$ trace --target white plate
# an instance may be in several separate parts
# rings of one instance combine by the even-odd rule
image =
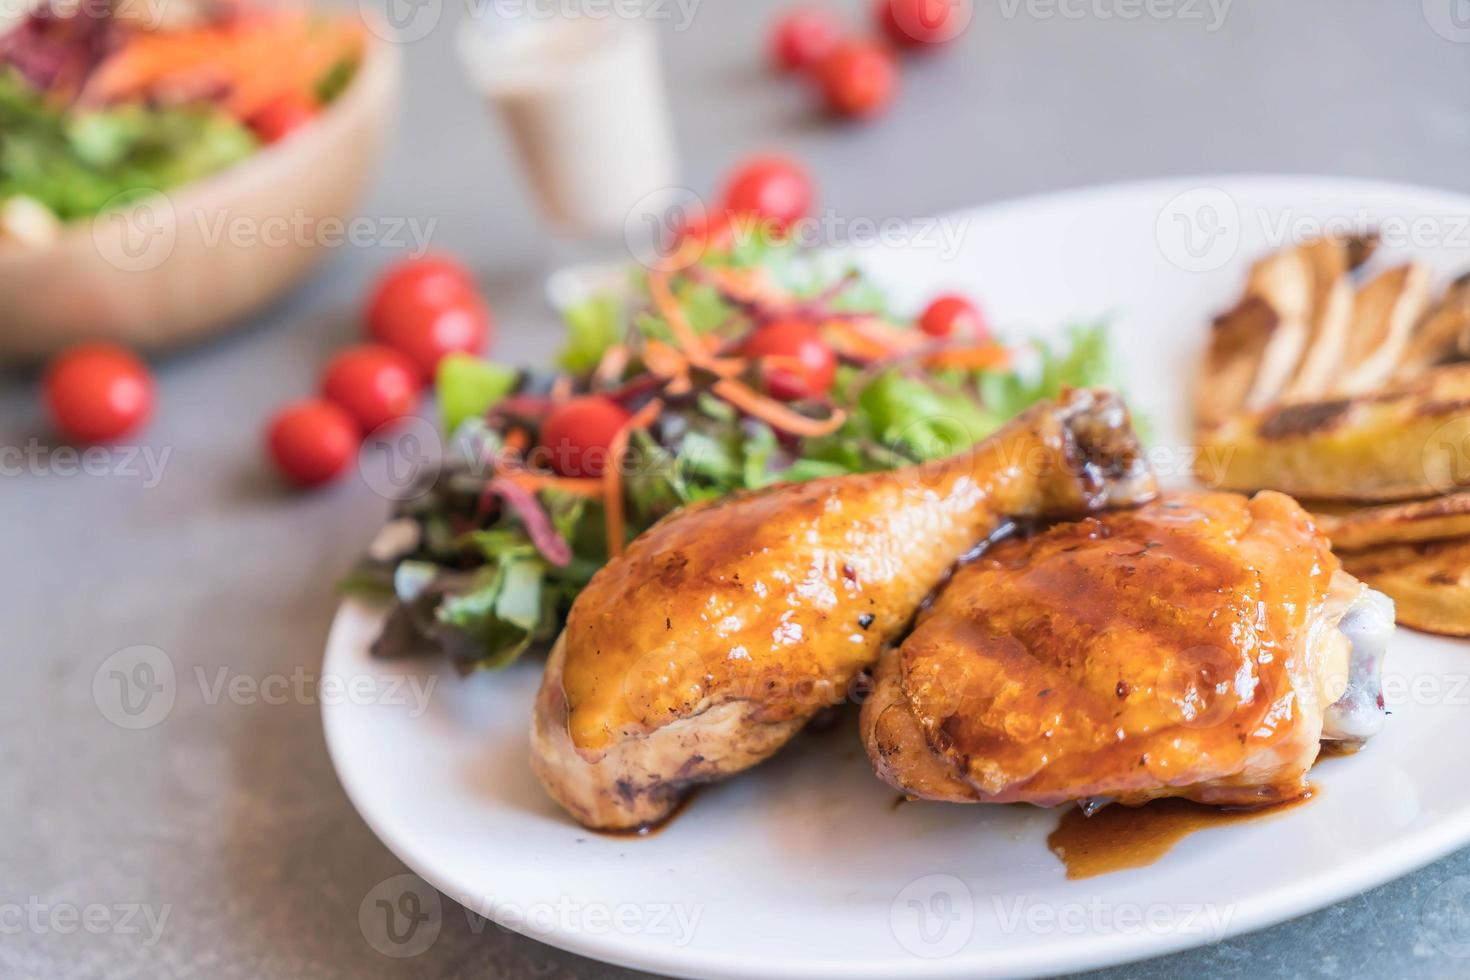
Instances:
[[[392,852],[441,892],[511,928],[582,955],[672,975],[781,977],[1004,976],[1081,970],[1204,944],[1314,910],[1419,867],[1470,841],[1470,788],[1461,754],[1470,742],[1470,646],[1401,630],[1390,667],[1393,716],[1384,735],[1357,757],[1333,760],[1318,771],[1319,799],[1280,816],[1198,833],[1151,867],[1070,883],[1044,843],[1058,816],[1041,810],[916,804],[894,807],[895,794],[873,778],[852,726],[802,738],[760,769],[702,792],[670,827],[650,838],[603,837],[574,826],[545,796],[527,767],[529,717],[540,666],[534,657],[506,673],[461,679],[441,664],[382,664],[366,655],[379,613],[351,602],[339,614],[326,652],[326,675],[378,678],[379,697],[340,697],[323,710],[326,735],[339,776],[360,813]],[[952,285],[978,293],[1002,325],[1048,325],[1111,311],[1129,392],[1162,447],[1185,446],[1187,387],[1206,321],[1238,292],[1246,262],[1286,234],[1309,234],[1320,218],[1355,224],[1376,217],[1404,234],[1393,253],[1424,257],[1445,275],[1470,266],[1466,227],[1470,198],[1380,184],[1317,178],[1232,177],[1159,182],[1068,193],[991,207],[950,219],[964,231],[962,250],[951,258],[921,247],[859,256],[905,303]],[[421,714],[400,682],[406,669],[415,682],[436,684]]]

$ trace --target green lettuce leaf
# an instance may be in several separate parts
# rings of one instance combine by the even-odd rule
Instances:
[[[466,420],[484,416],[495,404],[514,391],[520,377],[519,371],[471,355],[458,353],[449,355],[440,362],[435,379],[436,392],[445,433],[453,435]]]
[[[622,300],[614,294],[604,294],[596,296],[566,310],[564,316],[568,334],[567,341],[558,357],[558,363],[563,369],[575,373],[591,372],[598,364],[607,350],[622,338],[624,331],[624,314]]]

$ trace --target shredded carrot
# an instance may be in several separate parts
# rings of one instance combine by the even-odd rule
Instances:
[[[528,448],[530,439],[528,432],[524,428],[516,427],[511,429],[506,434],[503,443],[505,450],[516,455],[522,453]]]
[[[745,360],[737,358],[720,358],[713,355],[710,343],[693,329],[683,311],[673,296],[667,275],[653,270],[648,277],[650,292],[656,308],[669,325],[679,349],[690,364],[725,378],[737,376],[744,370]]]
[[[609,455],[602,482],[605,510],[605,526],[609,556],[613,558],[620,557],[625,549],[626,528],[621,467],[632,433],[645,428],[655,420],[664,408],[660,399],[653,399],[630,418],[614,437],[609,448]]]
[[[774,428],[796,436],[817,437],[828,435],[840,428],[845,421],[846,415],[841,409],[835,409],[827,419],[814,419],[800,414],[758,393],[742,382],[726,379],[714,383],[712,390],[717,395],[749,415],[766,422]]]
[[[690,367],[688,358],[678,350],[667,344],[656,340],[647,342],[643,352],[643,361],[646,368],[653,374],[664,379],[673,379],[687,376]]]
[[[532,492],[547,489],[554,490],[572,495],[592,498],[600,496],[602,492],[602,481],[595,479],[581,479],[560,477],[547,474],[536,473],[525,469],[503,467],[500,471],[501,475],[525,489]]]
[[[360,57],[365,43],[361,25],[345,18],[316,18],[301,10],[257,12],[227,24],[176,30],[139,32],[103,61],[78,98],[85,105],[101,105],[134,98],[144,99],[171,89],[193,91],[223,88],[222,106],[238,119],[247,119],[284,95],[312,96],[319,80],[344,59]]]
[[[841,321],[834,321],[823,326],[822,335],[828,346],[841,356],[864,363],[874,362],[887,359],[893,356],[893,350],[888,346],[853,329],[851,324]]]
[[[667,274],[659,271],[651,271],[648,276],[650,292],[656,308],[665,319],[674,335],[676,342],[686,355],[691,357],[700,356],[707,351],[698,335],[693,329],[683,311],[673,296]]]
[[[629,363],[630,357],[626,344],[614,344],[605,351],[594,373],[594,382],[608,384],[620,379]]]
[[[928,355],[923,360],[925,366],[933,368],[959,368],[978,371],[999,369],[1008,366],[1011,360],[1010,351],[1002,346],[993,344],[988,346],[941,350]]]

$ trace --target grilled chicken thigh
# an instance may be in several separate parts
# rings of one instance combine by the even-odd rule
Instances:
[[[848,687],[908,625],[922,602],[964,554],[1014,519],[1074,517],[1109,507],[1142,503],[1156,492],[1121,402],[1108,392],[1073,391],[1059,403],[1032,410],[965,455],[911,469],[791,484],[678,511],[633,542],[626,553],[602,569],[578,598],[546,668],[532,726],[533,767],[549,793],[582,823],[597,828],[630,828],[658,821],[670,812],[692,785],[729,776],[770,756],[817,712],[846,698]]]
[[[1224,493],[1176,493],[1140,508],[1057,526],[1030,538],[1005,541],[957,572],[902,646],[885,652],[861,720],[865,745],[881,779],[915,797],[962,802],[1026,802],[1048,806],[1077,801],[1141,804],[1157,797],[1183,797],[1207,804],[1254,806],[1300,797],[1324,739],[1360,742],[1382,726],[1381,661],[1394,620],[1392,603],[1344,572],[1308,516],[1290,497],[1268,491],[1252,499]]]

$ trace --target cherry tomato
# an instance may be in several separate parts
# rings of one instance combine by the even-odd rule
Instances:
[[[714,211],[703,210],[688,215],[679,230],[678,237],[679,242],[693,238],[710,247],[723,248],[730,244],[735,230],[731,215],[722,208]]]
[[[473,276],[463,264],[451,256],[433,253],[416,258],[403,259],[391,265],[380,274],[374,285],[368,306],[369,329],[376,335],[381,314],[391,313],[393,302],[405,295],[417,295],[433,301],[448,302],[467,292],[474,293],[476,288]]]
[[[819,396],[829,391],[835,378],[836,358],[831,349],[824,343],[816,326],[808,321],[789,319],[773,321],[759,328],[744,345],[744,353],[750,357],[771,359],[762,365],[762,375],[767,392],[774,398],[790,401]]]
[[[815,7],[800,7],[787,12],[776,22],[771,35],[771,52],[773,62],[778,69],[789,72],[805,70],[817,64],[837,46],[842,36],[842,27],[837,18],[828,10]]]
[[[542,426],[540,444],[552,469],[563,476],[575,478],[601,478],[609,461],[610,448],[615,436],[629,421],[631,415],[614,401],[601,396],[584,396],[569,400],[553,408]]]
[[[366,344],[349,348],[337,354],[328,364],[322,379],[322,395],[347,410],[365,434],[412,413],[420,387],[420,380],[412,363],[401,353],[384,345]]]
[[[893,44],[902,48],[920,49],[945,43],[959,36],[969,25],[973,17],[973,0],[876,0],[874,11],[878,26]]]
[[[784,230],[807,215],[812,208],[815,192],[811,178],[801,165],[787,158],[776,156],[758,156],[748,160],[735,171],[727,183],[723,198],[724,209],[736,215],[755,215],[774,224],[777,230]]]
[[[937,338],[959,337],[977,342],[988,340],[990,333],[983,315],[977,306],[966,297],[955,294],[941,296],[932,301],[919,318],[919,326],[924,333]]]
[[[819,77],[823,95],[830,110],[839,115],[855,118],[872,117],[884,110],[894,99],[898,85],[898,71],[892,55],[880,45],[869,41],[851,41],[840,46],[821,63]]]
[[[114,439],[140,427],[151,416],[154,400],[154,385],[146,365],[130,351],[116,345],[97,343],[80,345],[67,350],[51,364],[44,381],[45,396],[56,427],[67,437],[80,442],[100,442]]]
[[[266,436],[268,451],[280,473],[292,483],[305,487],[322,484],[339,475],[347,466],[357,451],[360,435],[357,424],[345,409],[331,402],[318,399],[310,399],[288,405],[271,419]]]
[[[290,93],[279,97],[249,118],[248,125],[263,142],[275,143],[311,122],[319,112],[319,104],[300,94]]]
[[[475,291],[470,274],[458,262],[442,257],[427,257],[399,262],[381,276],[372,293],[367,310],[367,324],[370,337],[405,354],[425,380],[431,377],[441,357],[453,352],[479,353],[489,341],[494,327],[490,312]]]

